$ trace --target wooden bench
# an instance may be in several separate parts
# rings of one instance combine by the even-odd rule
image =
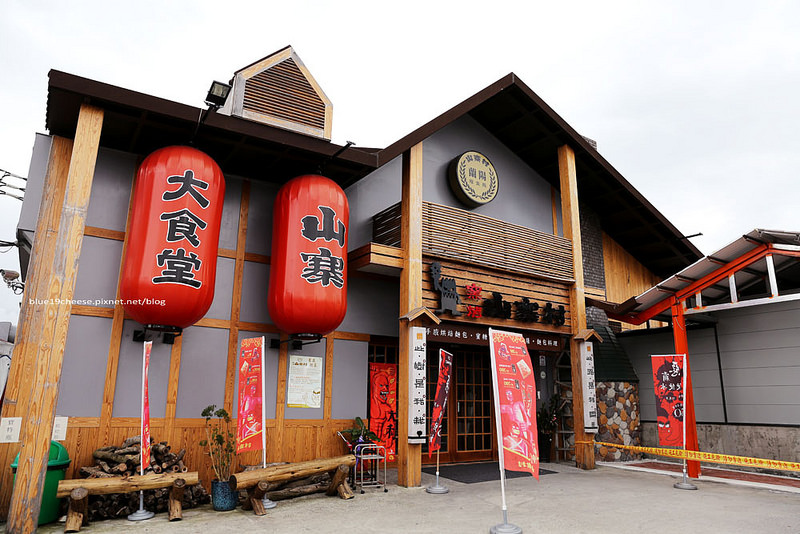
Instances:
[[[243,509],[252,509],[255,515],[266,515],[262,499],[266,496],[272,499],[277,495],[266,493],[289,481],[297,480],[327,472],[331,472],[331,482],[319,485],[281,490],[280,498],[293,497],[323,491],[330,496],[338,494],[342,499],[349,499],[355,497],[347,481],[347,477],[350,470],[356,463],[355,455],[345,455],[338,457],[275,465],[246,471],[232,475],[229,480],[230,488],[235,491],[244,489],[248,489],[248,497],[243,505]]]
[[[182,502],[184,490],[187,485],[195,485],[199,483],[199,476],[197,472],[187,472],[185,473],[171,473],[151,474],[123,477],[75,479],[63,480],[59,482],[56,497],[69,497],[69,505],[65,527],[65,533],[79,532],[81,527],[89,524],[88,505],[88,496],[117,493],[128,493],[137,491],[172,487],[169,497],[168,506],[168,521],[182,520]]]

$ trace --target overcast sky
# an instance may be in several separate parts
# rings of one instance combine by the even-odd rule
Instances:
[[[133,2],[4,0],[0,2],[0,92],[6,105],[0,117],[0,168],[26,177],[35,134],[45,131],[47,72],[54,69],[199,107],[212,80],[228,81],[234,71],[291,44],[333,103],[333,142],[351,140],[362,146],[384,147],[512,71],[581,134],[597,140],[599,151],[685,235],[704,233],[691,241],[708,255],[754,228],[800,230],[798,184],[800,115],[800,1],[587,1],[395,2],[339,2],[307,1],[279,2],[137,1]],[[14,241],[20,202],[0,195],[0,240]],[[16,322],[19,299],[0,284],[0,320]],[[0,255],[0,268],[17,269],[16,249]]]

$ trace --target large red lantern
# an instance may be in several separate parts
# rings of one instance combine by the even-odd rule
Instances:
[[[347,273],[347,231],[349,223],[349,206],[344,192],[333,180],[317,175],[304,175],[292,179],[279,190],[274,204],[272,250],[268,296],[268,307],[271,320],[280,330],[300,338],[305,334],[323,335],[335,330],[344,318],[346,311]]]
[[[166,327],[186,328],[204,316],[213,302],[220,226],[225,188],[223,172],[209,156],[194,148],[183,146],[161,148],[149,155],[139,167],[134,188],[128,237],[119,293],[125,310],[134,320],[155,329]]]

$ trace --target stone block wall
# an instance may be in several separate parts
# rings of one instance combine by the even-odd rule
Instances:
[[[642,427],[640,419],[639,394],[639,388],[637,383],[622,382],[599,382],[596,389],[599,421],[599,430],[595,441],[637,446],[642,445]],[[611,447],[602,446],[595,448],[595,461],[629,461],[641,458],[641,454]]]

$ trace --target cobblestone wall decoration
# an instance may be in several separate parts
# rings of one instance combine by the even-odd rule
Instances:
[[[640,419],[639,390],[638,384],[626,382],[597,382],[597,397],[599,416],[599,431],[595,440],[610,443],[639,446],[642,442],[642,429]],[[629,461],[641,458],[641,454],[603,446],[595,448],[596,461]]]

